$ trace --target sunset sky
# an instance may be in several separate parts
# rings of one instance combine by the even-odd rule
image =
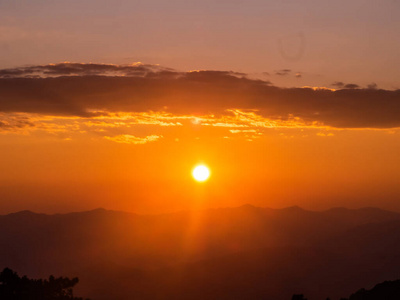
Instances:
[[[99,207],[143,213],[159,213],[191,209],[237,206],[249,203],[257,206],[279,208],[296,205],[313,210],[342,206],[352,208],[373,206],[400,211],[400,2],[392,0],[378,1],[238,1],[107,1],[101,0],[73,1],[0,1],[0,215],[25,209],[48,213],[88,210]],[[201,162],[212,170],[209,180],[197,183],[191,176],[192,169]]]

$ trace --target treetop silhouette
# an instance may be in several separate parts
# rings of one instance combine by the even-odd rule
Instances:
[[[73,296],[73,287],[80,281],[76,277],[71,279],[64,277],[55,278],[54,276],[49,276],[49,279],[29,279],[27,276],[19,277],[17,273],[7,267],[0,274],[0,299],[5,300],[83,300],[83,298]]]

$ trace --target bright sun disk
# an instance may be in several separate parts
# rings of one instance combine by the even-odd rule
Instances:
[[[192,172],[192,175],[196,181],[202,182],[208,179],[210,175],[210,172],[208,168],[204,165],[199,165],[195,167]]]

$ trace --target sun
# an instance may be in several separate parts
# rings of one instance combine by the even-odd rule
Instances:
[[[192,174],[193,178],[197,181],[200,182],[206,181],[209,177],[210,175],[210,171],[208,167],[204,165],[198,165],[193,169]]]

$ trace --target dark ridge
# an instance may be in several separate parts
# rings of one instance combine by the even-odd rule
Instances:
[[[398,212],[386,210],[374,207],[368,207],[353,209],[342,207],[335,207],[325,210],[321,211],[307,210],[303,208],[296,205],[283,208],[277,208],[261,207],[250,204],[246,204],[236,207],[225,207],[205,209],[201,211],[206,212],[225,210],[238,210],[242,209],[249,210],[265,210],[279,212],[301,212],[324,213],[354,213],[361,212],[375,214],[373,213],[386,214],[392,214],[393,216],[398,215],[400,218],[400,213]],[[107,213],[133,215],[139,216],[140,215],[132,212],[128,212],[115,210],[109,210],[101,207],[90,210],[84,211],[80,211],[64,213],[57,213],[51,214],[34,212],[30,210],[24,210],[7,214],[0,215],[0,217],[9,216],[27,216],[31,215],[52,216],[61,216],[83,214],[103,214]],[[193,211],[187,210],[180,211],[167,213],[153,214],[139,214],[145,216],[159,216],[166,215],[185,214]]]
[[[22,211],[16,212],[8,214],[5,215],[37,215],[40,213],[33,212],[29,210],[24,210]]]
[[[0,218],[4,218],[5,217],[9,218],[20,217],[37,217],[42,216],[40,217],[46,216],[50,216],[48,215],[43,213],[39,213],[33,212],[29,210],[24,210],[22,211],[17,212],[1,215],[0,214]]]
[[[325,210],[325,212],[339,212],[350,211],[351,209],[343,207],[335,207]]]
[[[249,204],[245,204],[243,205],[238,207],[238,208],[251,209],[258,209],[261,207],[257,207],[253,205]]]
[[[300,212],[307,211],[309,210],[306,210],[296,205],[294,206],[292,206],[280,209],[279,210],[283,211],[296,212]]]
[[[395,281],[386,281],[382,283],[378,284],[370,290],[361,289],[355,293],[350,296],[349,300],[381,300],[383,299],[388,300],[395,300],[400,299],[400,279]]]

